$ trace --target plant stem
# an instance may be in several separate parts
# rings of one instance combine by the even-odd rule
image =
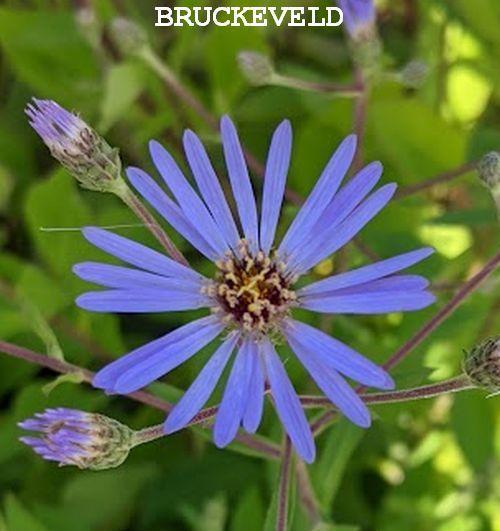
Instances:
[[[276,525],[276,531],[287,531],[288,527],[289,497],[290,497],[290,486],[292,462],[292,451],[291,442],[287,435],[285,438],[283,448],[278,495],[278,501]]]
[[[160,243],[171,258],[184,265],[189,266],[189,263],[158,223],[134,192],[127,186],[123,192],[117,193],[118,197],[130,208],[145,225]]]
[[[477,161],[473,161],[464,164],[456,168],[452,169],[420,182],[400,188],[395,195],[395,199],[401,199],[420,192],[439,184],[447,182],[464,175],[474,170],[477,166]]]
[[[486,263],[482,270],[465,283],[455,294],[449,302],[442,308],[409,340],[396,352],[392,355],[384,365],[385,369],[390,369],[397,365],[417,346],[440,324],[457,308],[461,305],[464,300],[500,265],[500,252]]]
[[[366,130],[368,95],[368,87],[363,72],[360,68],[356,68],[354,73],[356,81],[356,85],[359,87],[360,93],[355,103],[353,120],[354,126],[354,133],[356,134],[358,143],[355,157],[351,169],[352,174],[356,173],[363,166],[364,152],[364,142]]]
[[[139,57],[160,77],[178,99],[184,103],[197,114],[212,128],[217,130],[218,124],[216,119],[197,97],[182,84],[175,74],[158,56],[149,46],[141,48],[138,53]]]
[[[319,508],[319,503],[316,497],[310,478],[307,467],[303,461],[299,459],[297,459],[295,468],[296,472],[298,491],[300,500],[309,517],[311,525],[312,529],[322,520]]]
[[[158,439],[166,436],[164,431],[164,427],[163,423],[155,425],[134,432],[132,447],[135,447]]]
[[[361,397],[366,404],[377,404],[396,403],[431,398],[447,393],[456,392],[472,389],[476,387],[465,374],[440,382],[412,388],[386,392],[363,394]],[[331,403],[326,397],[310,396],[300,396],[301,402],[304,407],[332,407]]]
[[[289,76],[279,74],[275,74],[272,80],[271,85],[280,86],[313,92],[327,94],[337,95],[342,97],[355,98],[361,96],[361,88],[355,83],[347,84],[316,82],[305,80]]]
[[[0,341],[0,351],[5,353],[11,356],[52,370],[55,372],[63,374],[72,373],[77,373],[81,374],[82,380],[87,383],[91,383],[94,377],[94,373],[86,369],[30,350],[4,341]],[[250,435],[246,434],[237,435],[237,440],[251,449],[260,453],[266,458],[275,459],[279,458],[279,451],[273,443],[265,441],[261,438],[257,439]],[[124,396],[136,401],[167,413],[171,411],[173,406],[169,402],[157,397],[146,391],[137,391]],[[204,414],[201,411],[199,415]]]

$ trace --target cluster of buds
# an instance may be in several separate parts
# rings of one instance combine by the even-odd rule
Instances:
[[[105,416],[66,408],[46,409],[43,413],[38,413],[33,417],[18,424],[21,428],[34,432],[39,432],[39,436],[26,436],[19,439],[24,443],[30,446],[38,454],[46,460],[58,462],[60,466],[72,465],[82,469],[100,470],[118,467],[125,461],[131,448],[138,444],[136,432],[128,427],[115,420]]]
[[[79,116],[66,110],[53,101],[34,99],[32,104],[27,105],[26,112],[30,120],[30,124],[48,147],[52,155],[77,179],[84,188],[95,191],[119,193],[124,182],[121,176],[121,163],[118,150],[109,146],[106,141],[84,122]]]
[[[464,362],[464,371],[474,385],[485,388],[494,393],[500,392],[500,335],[486,340],[479,344],[466,354]]]

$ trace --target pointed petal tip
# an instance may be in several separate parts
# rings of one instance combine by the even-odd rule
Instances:
[[[282,120],[276,129],[276,131],[282,131],[288,134],[290,134],[292,130],[292,125],[290,120],[289,119],[285,119],[283,120]]]
[[[175,419],[169,414],[166,419],[163,426],[163,430],[166,435],[170,435],[182,429],[184,427],[177,424],[179,423],[175,423]]]
[[[87,294],[81,294],[83,295],[79,295],[75,300],[75,303],[78,307],[83,309],[87,309],[85,306],[85,299],[86,301],[85,295]]]
[[[155,139],[151,139],[148,144],[148,146],[149,152],[154,162],[155,158],[165,152],[165,150],[161,143]]]
[[[294,444],[294,448],[297,454],[302,460],[308,464],[312,464],[315,461],[316,453],[315,443],[313,441],[312,445],[309,446],[305,448],[297,448]]]
[[[384,380],[380,382],[381,383],[376,386],[378,389],[385,390],[393,390],[396,388],[396,384],[394,380],[391,375],[387,372],[385,372],[385,376]]]
[[[229,116],[229,115],[226,114],[221,117],[220,122],[220,126],[221,130],[225,130],[226,129],[231,128],[235,129],[235,126],[232,120]]]
[[[398,187],[397,183],[392,182],[394,183],[389,183],[381,187],[379,190],[384,190],[389,196],[393,196],[396,191]]]
[[[183,143],[190,143],[194,141],[198,138],[195,132],[190,129],[185,129],[183,133]]]
[[[82,235],[91,243],[93,243],[93,239],[98,236],[104,232],[106,232],[105,230],[98,227],[92,226],[86,226],[81,229]]]
[[[217,433],[214,429],[214,431],[213,442],[217,448],[222,449],[226,447],[232,440],[232,438],[228,438],[226,434]]]
[[[143,173],[145,173],[140,168],[132,166],[128,166],[125,170],[125,172],[129,180],[139,179],[141,178]]]

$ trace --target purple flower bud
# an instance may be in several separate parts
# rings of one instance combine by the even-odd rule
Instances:
[[[355,40],[361,39],[367,35],[371,35],[374,33],[376,16],[374,3],[373,0],[338,0],[338,6],[342,9],[344,17],[344,24],[350,36]]]
[[[52,155],[86,188],[91,190],[116,192],[121,182],[121,164],[117,149],[112,148],[91,128],[77,115],[66,110],[51,100],[41,100],[33,99],[33,103],[27,105],[26,110],[30,124],[48,147]]]
[[[134,431],[115,420],[102,415],[89,413],[66,408],[46,409],[43,413],[36,413],[34,417],[19,423],[20,428],[35,432],[39,432],[39,436],[25,436],[20,438],[21,442],[31,446],[34,451],[45,459],[58,462],[60,466],[71,465],[84,469],[100,470],[116,467],[123,463],[134,444]]]
[[[480,387],[483,387],[493,392],[498,392],[500,389],[500,335],[486,340],[479,344],[466,354],[464,362],[464,371],[473,383]]]

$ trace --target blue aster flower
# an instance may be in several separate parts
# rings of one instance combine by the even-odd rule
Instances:
[[[213,167],[199,138],[190,130],[183,137],[184,150],[198,190],[190,184],[171,155],[156,140],[150,143],[150,154],[167,190],[139,168],[128,168],[127,175],[134,188],[177,231],[216,266],[214,278],[208,278],[154,250],[122,236],[92,226],[82,231],[89,242],[129,265],[125,267],[92,262],[77,264],[73,271],[81,278],[107,288],[81,295],[76,302],[81,308],[98,312],[136,313],[207,309],[210,314],[178,328],[116,360],[98,372],[92,384],[110,393],[127,394],[142,388],[181,365],[218,337],[222,342],[165,421],[165,432],[169,434],[185,427],[209,399],[227,365],[233,361],[213,430],[215,444],[222,448],[232,441],[241,425],[248,432],[256,432],[261,421],[266,383],[279,417],[299,455],[309,463],[315,459],[315,447],[309,424],[272,339],[279,337],[285,340],[317,385],[344,415],[357,425],[367,428],[372,421],[367,407],[345,378],[376,389],[390,389],[395,386],[390,374],[348,346],[321,331],[292,317],[295,307],[328,314],[374,314],[420,310],[435,301],[424,277],[399,273],[432,254],[431,248],[422,248],[296,288],[297,279],[347,243],[388,204],[397,185],[387,184],[374,191],[383,171],[380,162],[371,163],[341,186],[356,151],[356,136],[348,136],[335,151],[314,188],[279,243],[275,238],[291,155],[292,133],[289,121],[283,121],[274,132],[267,159],[261,209],[259,213],[237,131],[228,116],[221,119],[222,145],[238,217],[233,215]]]
[[[338,0],[338,4],[342,11],[344,16],[344,23],[350,36],[356,39],[357,38],[363,35],[372,33],[374,27],[376,15],[374,3],[374,0]]]

